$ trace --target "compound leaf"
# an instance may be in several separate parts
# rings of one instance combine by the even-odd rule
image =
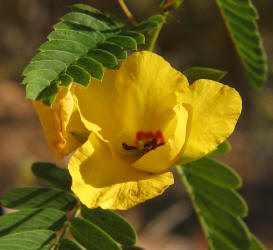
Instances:
[[[221,163],[208,157],[205,157],[199,160],[177,167],[178,172],[180,173],[183,181],[189,194],[205,234],[207,238],[210,249],[219,250],[217,249],[238,250],[243,249],[247,250],[256,249],[264,249],[258,246],[262,246],[249,231],[241,217],[247,216],[247,207],[244,201],[236,191],[241,185],[241,179],[233,170]]]
[[[246,71],[247,75],[249,81],[253,87],[258,89],[262,87],[266,79],[267,75],[267,61],[261,37],[259,33],[256,20],[258,16],[257,12],[251,1],[252,0],[215,0],[220,9],[222,15],[225,21],[227,27],[231,35],[233,41]]]
[[[118,64],[118,60],[124,60],[127,56],[127,50],[137,50],[137,44],[142,44],[145,42],[144,35],[136,31],[128,30],[124,30],[124,25],[109,15],[106,15],[100,11],[90,6],[83,4],[76,4],[72,6],[72,11],[61,18],[62,21],[53,26],[54,30],[48,36],[48,41],[39,47],[40,52],[32,59],[30,64],[25,69],[23,73],[25,77],[22,83],[26,85],[26,98],[36,100],[42,99],[44,104],[51,106],[55,100],[58,92],[58,87],[67,87],[74,82],[82,85],[86,87],[90,84],[91,77],[100,80],[103,78],[104,68],[116,69]],[[154,25],[144,28],[147,30],[155,28],[163,22],[164,16],[156,15],[146,21]]]

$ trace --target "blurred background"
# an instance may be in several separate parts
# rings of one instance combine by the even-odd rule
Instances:
[[[229,138],[234,150],[228,155],[220,159],[228,164],[242,176],[244,185],[240,192],[246,200],[249,206],[249,215],[245,220],[251,230],[265,244],[268,249],[273,249],[273,163],[273,87],[272,71],[273,49],[273,15],[273,0],[253,0],[260,14],[260,18],[258,22],[268,56],[269,66],[269,76],[266,86],[260,91],[254,91],[248,83],[242,66],[214,1],[203,1],[193,0],[185,1],[181,9],[172,13],[162,31],[157,44],[156,51],[169,61],[177,69],[182,71],[192,66],[201,66],[221,69],[230,72],[222,81],[236,88],[241,94],[243,101],[243,111],[234,134]],[[0,196],[9,188],[16,186],[23,186],[37,184],[37,180],[31,175],[30,166],[35,161],[49,161],[65,167],[65,163],[54,158],[47,145],[39,122],[30,101],[25,100],[24,88],[20,83],[22,79],[21,73],[30,60],[37,52],[38,47],[45,41],[54,24],[58,22],[59,18],[69,11],[69,5],[80,2],[87,3],[106,12],[110,13],[129,24],[119,6],[117,1],[101,0],[78,1],[66,0],[13,0],[5,1],[1,0],[0,5]],[[159,197],[128,211],[122,213],[136,228],[139,233],[138,245],[149,250],[198,250],[207,249],[206,243],[183,186],[177,176],[176,184],[167,191],[163,196]],[[137,20],[141,21],[152,14],[158,13],[158,0],[127,0],[128,5]]]

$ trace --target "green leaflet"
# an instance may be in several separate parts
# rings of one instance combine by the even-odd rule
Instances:
[[[127,58],[127,54],[126,50],[123,50],[123,48],[117,44],[110,42],[103,42],[105,43],[101,43],[96,46],[100,49],[102,49],[109,52],[114,55],[117,59],[122,59],[122,60]]]
[[[36,100],[42,99],[44,104],[51,106],[56,99],[58,86],[67,87],[73,82],[80,84],[86,87],[90,84],[92,78],[102,80],[105,68],[116,69],[118,64],[118,60],[124,60],[127,56],[127,50],[137,50],[137,44],[143,44],[145,41],[144,35],[136,31],[128,30],[124,30],[124,25],[112,17],[104,14],[100,11],[90,6],[83,4],[76,4],[72,6],[72,11],[61,18],[62,21],[53,26],[54,30],[48,36],[48,41],[39,47],[40,52],[32,59],[30,64],[25,69],[23,73],[25,77],[22,83],[26,85],[26,98]],[[138,27],[139,30],[147,30],[155,28],[166,19],[161,15],[157,15],[149,18],[144,24],[145,28]]]
[[[218,156],[228,154],[231,150],[232,148],[230,143],[226,140],[224,142],[218,145],[216,149],[212,152],[209,154],[213,156]]]
[[[216,0],[231,36],[246,71],[248,79],[252,86],[258,89],[262,87],[267,77],[267,61],[264,49],[260,35],[257,26],[256,20],[258,17],[257,12],[250,0],[245,0],[241,1],[235,0]]]
[[[58,83],[55,81],[51,83],[50,86],[45,89],[40,93],[39,98],[40,99],[42,99],[44,104],[50,106],[51,106],[51,105],[55,100],[57,96],[57,93]]]
[[[87,71],[88,71],[92,78],[94,78],[98,80],[102,80],[104,72],[104,68],[102,64],[103,63],[101,63],[93,58],[89,57],[82,57],[77,61],[77,65],[82,67],[83,68]]]
[[[35,250],[33,249],[49,250],[51,249],[54,243],[56,236],[54,232],[47,230],[37,230],[33,231],[28,231],[15,233],[6,235],[6,236],[0,238],[0,249],[11,250],[17,249],[24,250]]]
[[[70,191],[71,183],[71,178],[67,169],[59,168],[54,164],[46,162],[37,162],[32,165],[32,171],[35,176],[41,179],[45,182],[54,187],[62,189],[68,191]]]
[[[123,31],[125,32],[121,32],[120,35],[124,36],[128,36],[134,38],[136,40],[137,44],[145,44],[145,36],[141,33],[140,33],[133,31]]]
[[[83,250],[83,248],[82,248],[74,241],[68,238],[65,238],[61,240],[60,245],[58,249],[61,250]]]
[[[101,49],[93,49],[88,52],[87,56],[94,59],[99,62],[105,67],[112,69],[114,69],[117,67],[118,63],[117,58],[111,53],[105,50]]]
[[[41,229],[46,229],[54,231],[57,231],[62,228],[63,225],[67,218],[65,213],[59,210],[48,208],[42,209],[28,209],[17,212],[11,213],[6,214],[0,217],[0,237],[7,234],[15,233],[34,230]]]
[[[120,35],[116,35],[111,37],[110,38],[106,40],[113,43],[114,43],[120,46],[125,49],[136,50],[137,48],[137,43],[135,39],[131,37]]]
[[[113,239],[106,233],[94,224],[85,219],[79,218],[73,218],[71,221],[71,225],[70,229],[73,236],[76,240],[88,249],[99,250],[117,250],[121,249]]]
[[[154,15],[147,19],[147,20],[140,23],[131,30],[138,32],[140,31],[142,32],[151,30],[157,27],[163,23],[165,22],[165,17],[161,15]]]
[[[126,245],[132,245],[136,243],[136,233],[133,227],[124,219],[121,216],[114,212],[110,210],[104,210],[99,208],[95,209],[89,209],[85,207],[82,207],[81,212],[82,216],[86,219],[95,224],[105,231],[107,233],[115,240],[120,243]]]
[[[69,75],[65,73],[63,73],[59,75],[58,80],[60,81],[59,86],[62,87],[68,87],[73,81],[73,80],[72,76]]]
[[[2,196],[0,200],[3,206],[8,208],[19,209],[43,208],[47,207],[48,208],[53,208],[68,211],[74,208],[77,202],[76,198],[73,195],[62,190],[38,187],[23,187],[21,188],[14,188],[9,190]]]
[[[190,84],[191,84],[195,81],[201,79],[208,79],[218,81],[222,79],[226,74],[227,72],[215,69],[202,67],[191,67],[183,72],[187,78]]]
[[[122,250],[145,250],[143,248],[135,246],[122,246]]]
[[[247,207],[244,201],[235,190],[241,186],[241,182],[240,178],[233,170],[219,162],[208,157],[205,157],[194,162],[177,167],[178,172],[180,173],[183,181],[190,196],[209,244],[210,249],[240,250],[243,249],[248,250],[253,249],[263,249],[259,243],[254,238],[241,218],[247,215]]]
[[[85,87],[87,87],[89,85],[91,77],[89,73],[83,68],[77,65],[71,65],[67,68],[66,73],[67,74],[72,78],[74,82],[84,86]]]

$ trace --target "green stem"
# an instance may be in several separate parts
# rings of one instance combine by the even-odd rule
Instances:
[[[211,245],[211,242],[208,230],[203,218],[200,212],[200,210],[197,205],[196,205],[193,191],[184,173],[182,168],[180,166],[176,166],[176,170],[177,172],[181,177],[183,183],[189,196],[194,209],[196,214],[197,214],[198,219],[205,236],[208,242],[208,245]]]
[[[69,219],[68,221],[66,221],[62,232],[58,238],[58,239],[53,250],[57,250],[59,247],[61,241],[64,237],[68,231],[70,226],[70,221],[73,218],[78,216],[80,212],[80,203],[75,209],[73,213]]]
[[[155,30],[148,33],[146,37],[145,48],[145,50],[152,51],[153,51],[157,40],[161,30],[163,26],[163,23],[159,25]]]
[[[132,14],[125,3],[124,0],[118,0],[118,2],[123,11],[127,17],[131,22],[134,26],[137,25],[137,22]]]

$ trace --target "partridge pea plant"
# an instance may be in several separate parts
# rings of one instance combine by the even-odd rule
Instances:
[[[123,249],[136,249],[136,233],[133,227],[114,210],[126,210],[161,194],[174,182],[173,171],[177,172],[185,186],[207,240],[209,249],[222,250],[259,250],[265,248],[248,229],[242,218],[247,216],[247,205],[236,190],[241,186],[241,178],[230,168],[212,157],[230,153],[231,146],[227,140],[234,130],[242,109],[242,99],[235,89],[219,82],[227,72],[209,68],[193,67],[180,72],[172,67],[170,63],[153,51],[162,26],[166,23],[169,13],[180,8],[182,0],[161,0],[158,14],[138,23],[123,1],[118,2],[132,23],[129,28],[115,18],[88,5],[74,4],[69,12],[55,25],[46,42],[40,46],[38,54],[34,56],[23,72],[27,98],[31,100],[40,120],[49,146],[56,157],[61,158],[69,155],[68,168],[62,169],[50,163],[38,162],[32,165],[33,174],[48,184],[49,188],[39,187],[14,188],[6,192],[1,199],[2,206],[19,211],[0,216],[0,249],[95,249],[100,250]],[[250,0],[216,0],[250,83],[255,88],[261,88],[265,81],[267,69],[266,58],[256,23],[257,13]]]

